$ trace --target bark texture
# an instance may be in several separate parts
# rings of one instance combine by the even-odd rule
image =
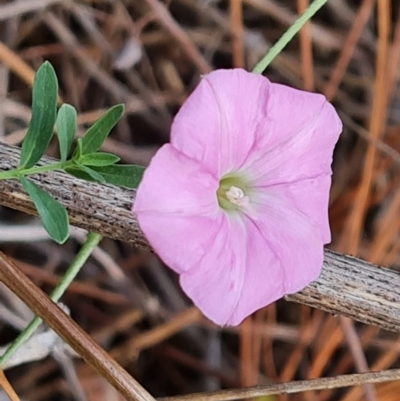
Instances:
[[[400,273],[374,265],[358,259],[326,250],[323,269],[319,278],[299,293],[284,297],[289,301],[305,304],[328,312],[335,315],[342,315],[364,323],[376,325],[391,331],[400,332]],[[90,183],[61,172],[53,172],[29,177],[67,208],[72,225],[118,240],[131,243],[136,246],[146,249],[151,249],[131,212],[136,191],[109,185]],[[35,208],[16,180],[0,180],[0,205],[5,206],[31,214],[36,214]],[[19,148],[0,144],[0,171],[17,167],[20,152]],[[51,158],[44,157],[41,164],[55,162]]]

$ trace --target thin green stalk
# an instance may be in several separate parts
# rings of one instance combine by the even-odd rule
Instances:
[[[254,68],[252,72],[259,74],[263,73],[268,66],[301,29],[307,21],[311,19],[316,12],[325,5],[328,0],[316,0],[312,3],[311,3],[301,16],[295,21],[275,44],[270,49]]]
[[[56,162],[58,163],[49,164],[30,168],[21,170],[16,169],[5,171],[0,172],[0,180],[17,178],[21,176],[43,173],[56,170],[61,170],[63,167],[61,162]]]
[[[79,252],[74,259],[72,263],[59,283],[49,297],[55,302],[58,302],[68,287],[74,279],[91,254],[93,250],[98,244],[102,238],[101,235],[94,233],[89,233],[85,242],[82,246]],[[42,321],[39,317],[35,317],[30,323],[10,345],[0,358],[0,369],[6,363],[17,350],[21,346],[23,345],[38,327]]]

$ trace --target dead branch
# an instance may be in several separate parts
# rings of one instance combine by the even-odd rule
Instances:
[[[400,273],[374,265],[358,259],[326,250],[323,269],[319,278],[302,291],[286,297],[287,300],[304,304],[323,310],[335,315],[342,315],[364,323],[376,325],[390,331],[400,331]],[[135,191],[113,186],[86,182],[60,172],[48,173],[29,177],[64,205],[68,211],[72,225],[118,240],[131,243],[136,246],[146,249],[151,249],[139,228],[137,222],[131,212],[132,202],[134,201]],[[35,208],[16,180],[0,180],[0,204],[30,214],[36,214]],[[20,149],[12,146],[0,144],[0,171],[14,168],[18,164]],[[50,163],[52,159],[44,157],[42,163]]]

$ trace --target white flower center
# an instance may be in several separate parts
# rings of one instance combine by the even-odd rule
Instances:
[[[226,196],[229,201],[233,204],[240,206],[244,206],[248,204],[249,200],[247,196],[246,196],[241,188],[232,185],[228,191],[226,191]]]

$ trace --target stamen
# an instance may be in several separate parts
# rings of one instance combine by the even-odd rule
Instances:
[[[228,200],[232,203],[240,206],[244,206],[248,204],[249,200],[247,196],[246,196],[241,188],[232,185],[228,191],[226,191],[226,196]]]

